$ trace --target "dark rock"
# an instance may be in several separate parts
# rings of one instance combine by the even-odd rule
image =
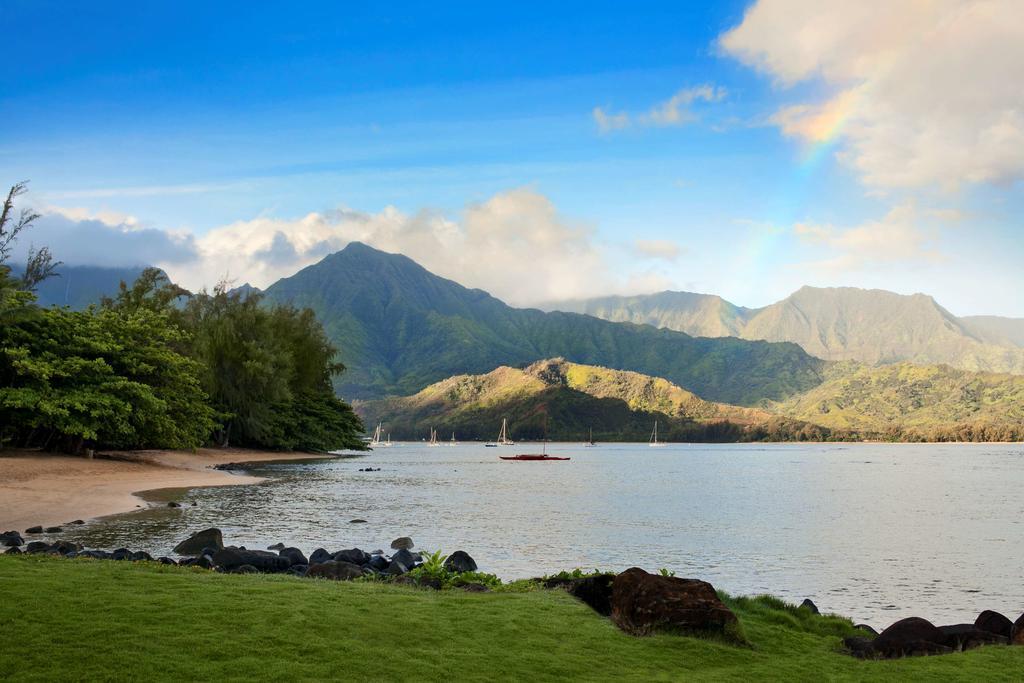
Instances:
[[[809,599],[806,599],[801,603],[800,608],[805,608],[809,610],[815,614],[820,614],[818,609],[814,602]]]
[[[180,504],[174,501],[170,501],[169,503],[168,501],[167,507],[172,508],[180,508],[181,506]]]
[[[286,573],[298,576],[305,576],[308,570],[308,565],[302,564],[297,564],[291,566]]]
[[[153,561],[153,557],[147,552],[143,551],[138,551],[132,553],[129,559],[132,561]]]
[[[370,560],[372,556],[358,548],[354,548],[346,550],[342,550],[333,554],[333,560],[347,562],[361,566],[366,565]]]
[[[616,576],[612,574],[600,574],[570,581],[565,588],[569,593],[589,606],[602,616],[610,616],[612,611],[611,601],[612,597],[612,586]]]
[[[363,576],[362,570],[359,566],[346,562],[342,562],[331,560],[322,563],[310,565],[305,575],[308,578],[319,578],[333,580],[343,581],[355,579]]]
[[[245,550],[238,548],[227,547],[217,550],[212,557],[214,564],[228,571],[244,565],[250,565],[262,572],[284,572],[292,565],[288,558],[267,551]]]
[[[86,550],[78,554],[81,556],[87,557],[99,560],[108,560],[112,559],[112,554],[108,552],[99,550]]]
[[[461,550],[457,550],[448,557],[444,564],[445,569],[456,573],[469,572],[477,571],[477,564],[469,554]]]
[[[984,610],[977,618],[974,623],[977,628],[1010,639],[1013,633],[1014,624],[1005,616],[997,612],[990,610]]]
[[[25,551],[28,553],[40,553],[45,552],[50,549],[50,545],[44,542],[40,541],[33,541],[28,543],[25,547]]]
[[[399,576],[408,572],[409,570],[408,566],[397,560],[392,560],[389,564],[385,571],[388,574],[394,576]]]
[[[417,559],[408,549],[401,549],[392,555],[391,560],[399,562],[409,569],[413,568],[417,560]]]
[[[21,548],[16,546],[10,546],[5,552],[5,554],[23,554]]]
[[[62,528],[58,526],[52,526],[54,527],[49,527],[45,528],[45,533],[51,534],[54,533],[60,533],[62,532]]]
[[[200,567],[206,569],[214,569],[215,564],[211,556],[207,555],[203,555],[193,559],[190,565]]]
[[[392,541],[391,546],[392,549],[401,550],[411,550],[414,546],[413,540],[408,537],[399,537]]]
[[[309,561],[299,548],[290,547],[279,550],[279,555],[289,560],[289,566],[300,565],[308,565]]]
[[[955,625],[943,626],[938,627],[945,637],[944,645],[955,651],[962,651],[988,644],[1008,644],[1008,638],[983,630],[972,624],[959,624]]]
[[[43,533],[43,526],[34,526],[29,528],[24,532],[27,534],[39,534]]]
[[[173,552],[182,555],[200,555],[206,547],[211,547],[216,550],[223,549],[223,539],[221,531],[216,528],[211,528],[196,533],[187,539],[181,542],[174,548]]]
[[[120,561],[125,560],[130,560],[132,553],[133,552],[126,548],[119,548],[112,552],[111,559]]]
[[[433,577],[424,577],[418,580],[417,585],[423,588],[428,588],[436,590],[440,590],[443,588],[443,584],[441,580]]]
[[[869,633],[873,636],[877,636],[879,632],[869,625],[865,624],[858,624],[853,627],[855,628]]]
[[[78,553],[82,551],[84,547],[79,544],[64,540],[60,540],[51,545],[51,551],[55,551],[60,554],[65,555],[72,553]]]
[[[1014,622],[1014,627],[1011,636],[1010,643],[1014,645],[1024,645],[1024,613]]]
[[[489,592],[490,590],[486,585],[479,583],[468,583],[459,587],[464,591],[469,592],[476,593]]]
[[[874,651],[871,639],[863,637],[848,637],[843,639],[843,644],[851,655],[863,659],[870,659],[876,656]]]
[[[234,568],[230,570],[229,573],[236,574],[254,574],[259,573],[258,569],[251,565],[245,564]]]
[[[71,525],[82,525],[85,523],[84,520],[78,519],[75,520],[69,523]]]
[[[332,554],[323,548],[317,548],[309,557],[309,565],[324,563],[333,559]]]
[[[280,551],[285,549],[286,547],[284,544],[279,542],[273,545],[267,547],[267,551]]]
[[[215,554],[218,548],[210,547],[204,547],[198,555],[207,555],[211,557]],[[240,548],[243,549],[245,548]]]
[[[896,622],[887,628],[872,641],[872,648],[874,656],[882,658],[895,658],[909,656],[940,654],[952,652],[952,648],[945,645],[946,637],[934,624],[922,618],[911,617]]]
[[[164,556],[160,556],[157,560],[160,564],[171,565],[177,565],[177,561],[176,563],[174,559]]]
[[[611,620],[623,630],[634,635],[644,635],[659,631],[690,633],[713,633],[733,637],[739,620],[719,599],[712,585],[700,580],[653,575],[635,566],[616,576],[612,583]]]
[[[0,546],[7,547],[19,547],[24,545],[24,540],[20,533],[16,531],[7,531],[0,535]]]
[[[381,572],[387,569],[390,562],[381,555],[372,555],[366,566],[377,572]]]
[[[367,523],[367,521],[363,519],[353,519],[348,523],[355,524],[360,524]]]

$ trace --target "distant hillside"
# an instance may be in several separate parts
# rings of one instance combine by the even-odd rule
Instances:
[[[512,439],[541,439],[546,434],[555,440],[583,440],[593,430],[595,440],[647,440],[657,419],[661,439],[680,441],[730,441],[768,438],[769,431],[775,438],[826,438],[828,430],[804,429],[804,424],[778,418],[762,410],[708,402],[665,380],[637,373],[571,363],[561,359],[548,359],[520,369],[503,366],[483,375],[460,375],[438,382],[411,396],[359,403],[355,407],[369,426],[382,421],[393,439],[424,439],[434,427],[443,441],[453,435],[462,440],[492,440],[497,436],[503,417],[508,419]]]
[[[367,399],[391,395],[408,395],[451,375],[483,373],[501,365],[522,366],[543,358],[564,357],[574,362],[633,370],[665,378],[710,400],[750,406],[764,399],[782,399],[819,384],[824,364],[793,345],[728,339],[695,338],[678,332],[622,323],[611,323],[589,316],[512,308],[481,290],[472,290],[432,274],[405,256],[384,253],[356,242],[266,289],[267,301],[312,308],[341,351],[341,359],[349,368],[336,386],[344,398]]]
[[[959,319],[962,324],[976,337],[986,343],[1001,346],[1017,346],[1024,347],[1024,319],[993,316],[966,316]]]
[[[736,306],[718,296],[685,292],[667,291],[648,295],[626,297],[614,296],[564,302],[550,306],[556,310],[586,314],[611,321],[650,325],[684,332],[695,336],[714,337],[732,336],[739,337],[748,317],[754,312],[750,309]]]
[[[87,308],[90,304],[98,303],[105,296],[112,296],[117,293],[121,281],[133,283],[145,268],[141,266],[137,267],[113,268],[109,267],[61,265],[57,271],[59,277],[52,277],[42,282],[36,290],[37,301],[43,306],[68,306],[73,309],[80,310]]]
[[[804,287],[785,299],[762,309],[744,309],[714,296],[673,292],[631,297],[612,297],[554,305],[560,310],[576,310],[609,320],[628,320],[698,335],[718,336],[729,335],[746,339],[796,343],[813,356],[829,360],[858,360],[872,365],[906,361],[921,364],[945,363],[965,370],[1024,373],[1024,321],[993,317],[956,318],[926,294],[902,295],[882,290]]]
[[[1024,377],[1006,374],[974,373],[945,366],[920,366],[904,363],[878,367],[868,367],[847,361],[827,369],[825,383],[775,407],[781,415],[841,430],[847,429],[893,435],[902,430],[905,438],[919,437],[931,440],[1024,440]]]

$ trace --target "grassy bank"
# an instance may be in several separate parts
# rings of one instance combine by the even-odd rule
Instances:
[[[623,634],[609,622],[561,591],[502,592],[473,594],[455,590],[442,592],[371,583],[336,583],[267,575],[225,575],[173,566],[35,557],[0,557],[0,638],[5,656],[4,675],[17,679],[272,679],[493,680],[498,679],[563,680],[797,679],[802,680],[1020,680],[1024,665],[1024,648],[990,647],[962,654],[884,662],[862,662],[837,653],[840,637],[853,632],[846,620],[815,616],[769,599],[729,599],[728,604],[736,612],[753,647],[740,648],[713,641],[671,636],[636,638]]]

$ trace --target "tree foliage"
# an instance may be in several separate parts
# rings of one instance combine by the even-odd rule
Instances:
[[[259,298],[228,294],[225,286],[195,295],[171,283],[160,269],[146,269],[134,283],[122,283],[118,294],[84,311],[37,306],[32,289],[51,275],[55,266],[49,249],[31,250],[24,277],[14,277],[8,264],[14,241],[37,216],[25,209],[15,218],[14,199],[25,191],[22,183],[10,189],[0,220],[0,443],[75,452],[85,447],[142,448],[193,448],[212,442],[279,449],[328,450],[362,447],[362,425],[349,406],[334,396],[330,381],[345,368],[333,360],[336,353],[310,310],[262,306]]]

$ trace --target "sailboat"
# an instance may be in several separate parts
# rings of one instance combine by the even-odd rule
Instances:
[[[430,440],[427,446],[434,447],[441,446],[437,438],[437,434],[436,429],[432,428],[431,427],[431,431]]]
[[[515,442],[508,437],[507,423],[507,419],[503,418],[501,429],[498,437],[495,442],[489,442],[485,444],[486,447],[507,446],[515,445]]]
[[[663,447],[667,444],[664,442],[659,442],[657,435],[657,421],[654,422],[654,428],[649,444],[650,447]]]
[[[594,441],[592,428],[590,428],[590,433],[589,440],[583,445],[586,447],[596,447],[596,442]]]
[[[565,461],[571,459],[568,457],[563,457],[548,455],[546,454],[547,432],[547,420],[545,414],[544,435],[542,450],[542,454],[519,454],[512,456],[499,456],[501,460],[518,461]],[[503,425],[503,434],[504,432],[504,423]]]
[[[391,447],[390,434],[388,434],[386,441],[382,439],[382,423],[378,423],[370,443],[370,447]]]
[[[457,445],[457,442],[455,436],[455,432],[453,432],[450,440],[448,444],[449,446],[453,447]]]

